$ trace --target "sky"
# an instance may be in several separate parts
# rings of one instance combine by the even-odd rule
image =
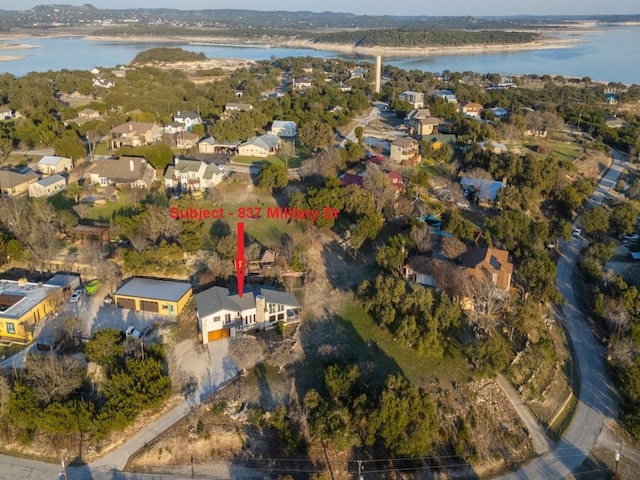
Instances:
[[[272,2],[261,0],[68,0],[0,0],[0,9],[13,10],[25,10],[37,5],[52,4],[67,4],[80,5],[89,3],[100,9],[157,8],[175,8],[185,10],[210,9],[243,9],[267,11],[279,10],[320,12],[325,11],[354,13],[361,15],[382,15],[477,16],[540,15],[640,14],[640,3],[636,0],[612,0],[605,2],[598,0],[521,0],[513,2],[502,0],[458,0],[454,2],[404,2],[400,4],[390,0],[279,0]]]

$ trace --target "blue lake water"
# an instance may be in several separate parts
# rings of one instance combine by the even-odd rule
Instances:
[[[496,53],[480,53],[464,55],[429,56],[405,58],[383,58],[383,63],[409,70],[440,72],[444,70],[510,74],[553,74],[576,77],[590,76],[593,80],[640,84],[640,70],[637,47],[640,43],[640,27],[625,26],[604,28],[577,37],[587,42],[564,48]],[[0,55],[27,55],[23,60],[0,62],[0,73],[7,72],[20,76],[32,71],[44,72],[51,70],[89,70],[95,67],[112,67],[130,62],[139,51],[168,44],[149,42],[95,42],[76,37],[59,38],[28,38],[0,44],[15,43],[35,45],[39,48],[23,50],[0,49]],[[237,58],[251,60],[267,60],[272,57],[307,56],[323,58],[339,58],[354,59],[338,52],[274,47],[263,48],[191,45],[186,44],[171,44],[194,52],[203,52],[208,58]],[[374,60],[362,57],[370,62]]]

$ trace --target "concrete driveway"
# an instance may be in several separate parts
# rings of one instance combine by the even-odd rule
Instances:
[[[98,331],[110,328],[115,328],[124,331],[129,325],[142,332],[149,327],[158,323],[169,323],[177,321],[176,317],[159,315],[147,312],[140,312],[119,308],[113,304],[107,305],[104,302],[105,291],[101,291],[93,295],[82,294],[78,303],[66,303],[59,311],[59,315],[76,316],[80,321],[80,327],[83,338],[90,338]]]

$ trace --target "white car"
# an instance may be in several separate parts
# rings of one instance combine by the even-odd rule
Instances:
[[[572,232],[572,236],[575,237],[579,237],[581,234],[581,228],[574,228],[574,230]]]
[[[640,240],[640,236],[639,234],[634,232],[635,233],[625,235],[624,238],[625,241],[630,242],[634,242]]]
[[[138,339],[141,337],[141,333],[132,326],[129,326],[125,332],[125,335],[127,339]]]
[[[81,296],[82,292],[81,290],[75,290],[70,298],[70,303],[78,303],[79,300]]]

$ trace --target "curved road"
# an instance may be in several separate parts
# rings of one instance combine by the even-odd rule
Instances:
[[[573,348],[574,362],[577,366],[580,379],[580,387],[578,404],[571,422],[562,439],[548,452],[530,462],[514,473],[499,477],[500,480],[547,480],[564,478],[580,466],[593,448],[601,433],[606,417],[617,418],[618,414],[614,389],[607,376],[603,358],[605,349],[595,337],[585,320],[573,288],[572,277],[580,251],[587,243],[581,238],[562,243],[560,250],[561,256],[558,262],[556,282],[559,290],[566,300],[566,304],[562,308],[563,317],[561,318]],[[602,178],[595,193],[589,201],[586,207],[592,207],[600,204],[608,197],[624,167],[625,156],[613,150],[613,164]]]
[[[617,408],[613,388],[607,377],[603,360],[604,349],[592,333],[579,310],[572,283],[572,277],[579,253],[586,243],[581,239],[574,239],[561,245],[561,257],[557,266],[557,286],[567,301],[563,308],[563,322],[573,346],[574,356],[580,378],[579,402],[570,425],[562,439],[548,452],[530,462],[514,473],[502,476],[499,480],[554,480],[566,477],[582,463],[594,446],[600,436],[606,417],[617,418]],[[0,455],[0,479],[57,479],[61,468],[57,465],[32,460]],[[134,479],[176,480],[190,477],[135,474],[127,474],[101,465],[99,460],[95,465],[70,468],[69,478],[73,480]],[[624,167],[624,156],[614,151],[614,162],[602,179],[588,206],[600,204],[608,195]],[[110,455],[118,455],[117,450]]]

